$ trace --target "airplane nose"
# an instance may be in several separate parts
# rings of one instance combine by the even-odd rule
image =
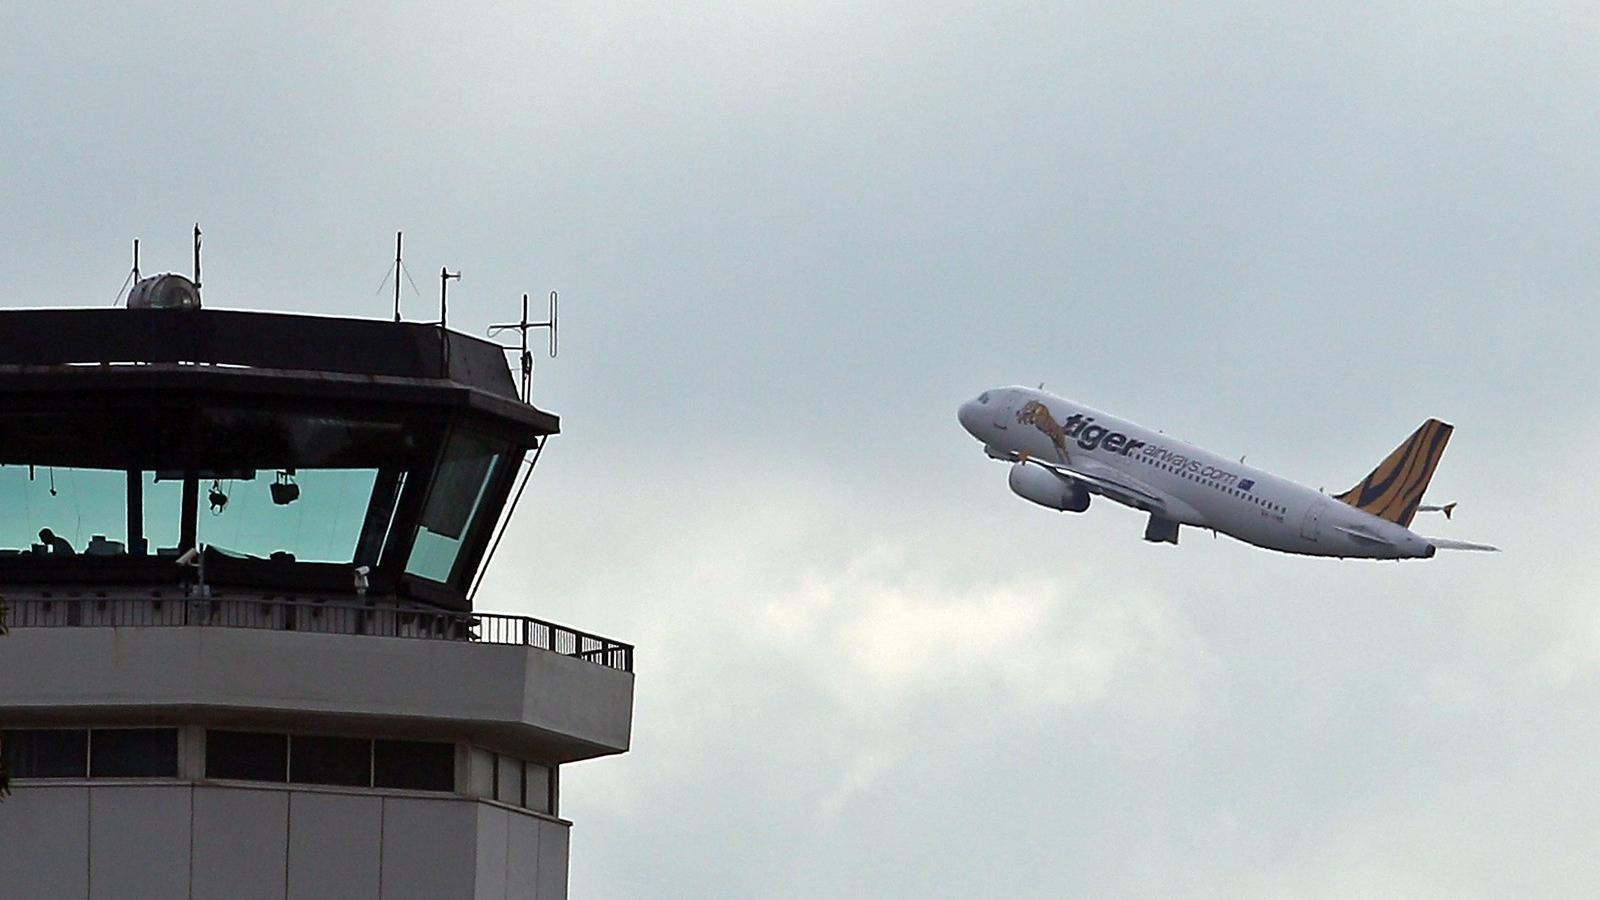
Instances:
[[[979,422],[978,403],[974,400],[969,400],[961,405],[957,414],[958,420],[965,430],[976,437]]]
[[[955,420],[959,421],[966,430],[966,434],[970,434],[974,437],[981,437],[978,433],[984,423],[982,413],[982,405],[976,400],[966,400],[962,407],[955,411]]]

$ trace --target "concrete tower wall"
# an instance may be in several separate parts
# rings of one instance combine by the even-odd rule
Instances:
[[[254,788],[181,784],[121,785],[21,785],[0,808],[0,872],[5,872],[4,896],[56,900],[399,900],[549,900],[566,897],[568,822],[472,799],[380,795],[323,790]]]
[[[18,769],[13,795],[0,806],[0,898],[103,900],[312,900],[559,900],[567,895],[568,822],[559,818],[559,765],[625,750],[629,740],[633,674],[530,646],[209,626],[132,627],[52,625],[14,628],[0,647],[0,726],[19,738],[12,750],[23,753],[25,735],[73,733],[81,743],[91,734],[160,726],[177,748],[174,770],[131,779],[103,774],[93,752],[75,757],[78,773],[34,775]],[[443,787],[413,788],[335,786],[299,776],[302,735],[361,741],[422,741],[454,749],[454,768]],[[288,775],[219,777],[213,770],[212,729],[287,737]]]

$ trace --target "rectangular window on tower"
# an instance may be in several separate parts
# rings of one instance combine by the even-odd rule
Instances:
[[[90,775],[95,778],[176,777],[178,766],[178,733],[176,728],[130,728],[126,729],[94,729],[90,736]]]
[[[284,734],[208,730],[206,736],[206,778],[233,779],[281,783],[287,781],[288,749],[288,737]]]
[[[290,738],[290,781],[297,783],[366,787],[372,784],[372,741],[364,739],[320,736],[296,736]]]
[[[449,743],[393,740],[376,740],[374,744],[374,787],[448,792],[455,790],[455,746]]]
[[[7,730],[0,737],[0,746],[3,750],[6,765],[12,778],[84,778],[88,770],[88,729],[49,729],[45,730]]]

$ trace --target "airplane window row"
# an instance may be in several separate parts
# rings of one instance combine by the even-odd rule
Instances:
[[[1172,465],[1161,463],[1156,463],[1140,456],[1139,461],[1152,465],[1192,481],[1196,481],[1239,498],[1246,499],[1255,504],[1269,510],[1280,513],[1285,512],[1284,508],[1276,504],[1264,501],[1258,497],[1221,484],[1212,480],[1200,478],[1186,471]]]

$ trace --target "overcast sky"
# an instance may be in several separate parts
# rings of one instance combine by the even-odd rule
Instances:
[[[205,228],[207,306],[385,317],[394,230],[406,229],[410,317],[435,315],[439,266],[461,269],[450,321],[469,333],[515,317],[521,292],[562,291],[562,354],[538,364],[534,400],[564,419],[479,599],[484,608],[539,616],[638,644],[634,750],[563,770],[573,898],[1590,897],[1600,894],[1600,598],[1594,573],[1600,246],[1600,16],[1591,4],[1134,4],[753,3],[151,4],[0,4],[0,267],[4,305],[109,306],[141,236],[145,271],[187,270],[190,225]],[[954,420],[956,405],[990,386],[1042,382],[1051,390],[1330,491],[1351,486],[1429,415],[1458,426],[1429,496],[1462,503],[1453,522],[1422,519],[1423,532],[1501,544],[1507,552],[1387,564],[1292,558],[1187,531],[1178,547],[1143,544],[1141,516],[1107,503],[1068,517],[1023,502]]]

